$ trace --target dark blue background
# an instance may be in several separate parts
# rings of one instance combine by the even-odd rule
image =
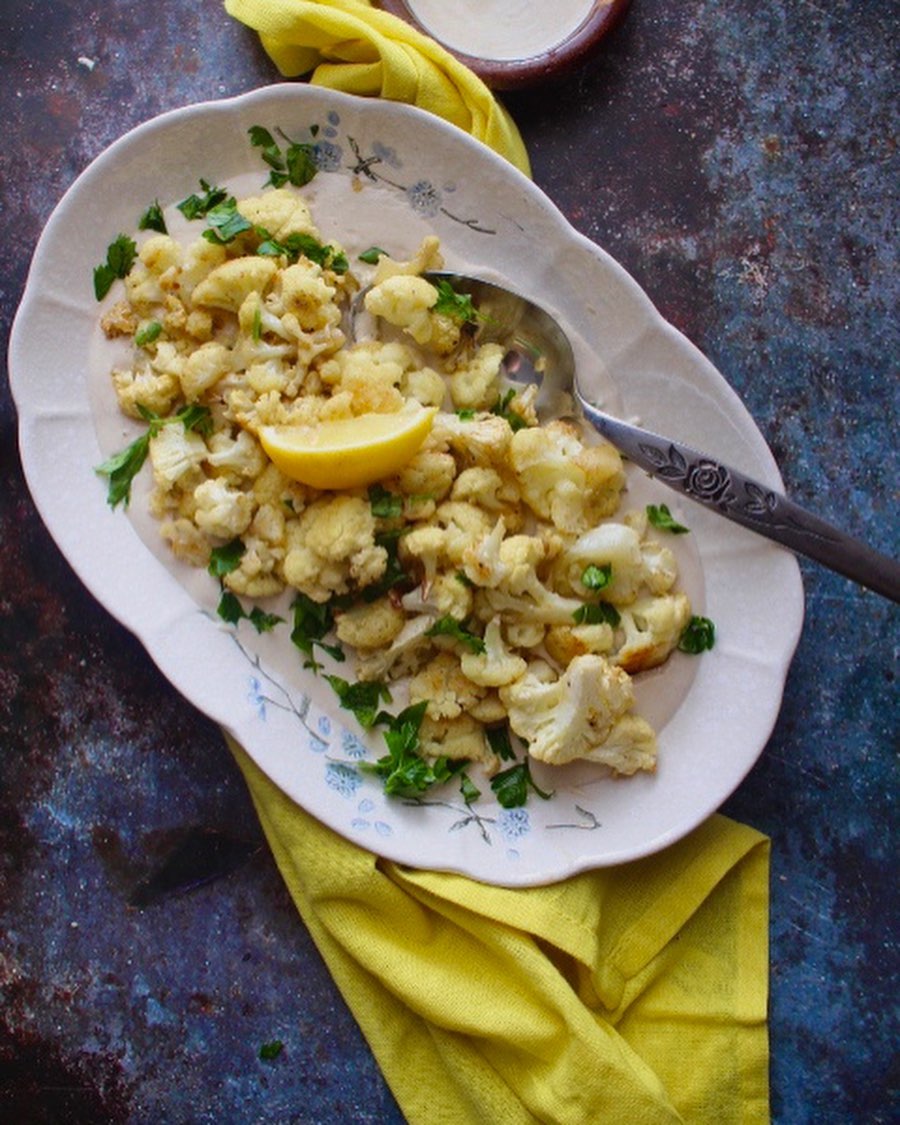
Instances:
[[[139,646],[81,587],[41,524],[23,482],[16,449],[14,410],[4,381],[0,399],[0,1116],[20,1122],[394,1122],[402,1119],[358,1030],[324,969],[264,846],[227,878],[140,912],[126,905],[133,887],[192,825],[220,829],[261,846],[260,833],[240,777],[217,731],[164,681]],[[535,178],[577,227],[623,262],[669,318],[709,356],[743,398],[771,444],[793,497],[888,552],[897,554],[897,3],[801,0],[764,5],[755,0],[635,0],[623,25],[585,66],[556,85],[506,96],[533,158]],[[897,973],[894,830],[897,609],[832,574],[804,562],[808,615],[776,731],[757,766],[725,810],[772,836],[771,1027],[773,1117],[783,1123],[884,1122],[894,1119]],[[89,160],[131,126],[172,107],[247,90],[278,78],[253,34],[227,17],[217,0],[23,3],[0,6],[0,287],[3,351],[34,243],[56,201]],[[286,1046],[279,1058],[261,1062],[258,1046],[279,1037]]]

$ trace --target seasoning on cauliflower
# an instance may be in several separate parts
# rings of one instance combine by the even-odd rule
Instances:
[[[621,626],[624,632],[624,642],[618,646],[611,660],[632,675],[656,666],[664,662],[677,645],[684,630],[691,618],[691,605],[686,595],[682,593],[668,595],[643,597],[621,610]]]
[[[617,723],[630,712],[634,702],[633,688],[629,675],[598,655],[589,654],[575,657],[558,680],[549,683],[530,672],[499,692],[508,711],[511,730],[526,742],[530,756],[545,763],[559,765],[584,758],[607,765],[618,773],[629,774],[639,769],[652,770],[655,765],[655,737],[651,743],[643,725],[636,725],[633,733],[641,733],[642,754],[631,753],[631,744],[620,729],[616,738],[611,738]]]
[[[283,565],[284,579],[316,602],[325,602],[335,593],[346,593],[352,585],[361,589],[375,581],[383,575],[387,562],[386,548],[375,544],[375,520],[368,502],[359,497],[338,494],[316,501],[305,509],[297,521],[292,521],[287,534],[288,548]]]
[[[488,623],[483,637],[484,652],[465,652],[460,659],[461,670],[469,680],[484,687],[499,687],[511,684],[525,674],[527,667],[526,661],[508,649],[503,639],[500,619],[498,615]]]

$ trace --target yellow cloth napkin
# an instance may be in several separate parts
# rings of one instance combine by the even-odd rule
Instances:
[[[294,901],[411,1125],[652,1125],[679,1121],[695,1125],[757,1125],[768,1121],[768,840],[751,829],[718,815],[659,855],[612,869],[589,871],[554,885],[521,890],[491,887],[454,874],[420,871],[378,859],[320,824],[276,788],[230,738],[274,856]],[[264,47],[285,77],[312,73],[312,81],[335,89],[416,104],[468,131],[528,173],[529,162],[516,127],[480,80],[427,37],[362,0],[226,0],[226,11],[259,32]]]
[[[589,871],[554,885],[524,889],[493,888],[454,874],[423,871],[384,861],[331,832],[284,795],[232,741],[277,864],[304,921],[411,1125],[516,1125],[537,1122],[564,1125],[651,1125],[680,1122],[714,1125],[754,1125],[768,1121],[768,1057],[766,1019],[768,956],[768,839],[718,814],[664,853],[615,868]]]
[[[377,96],[390,100],[416,105],[449,121],[497,151],[526,173],[530,171],[527,153],[514,122],[481,80],[437,43],[392,14],[375,9],[366,0],[224,0],[227,12],[259,33],[262,44],[284,77],[293,77],[312,73],[310,82],[348,93]]]

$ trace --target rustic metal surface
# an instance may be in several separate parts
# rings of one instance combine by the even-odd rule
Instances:
[[[300,922],[265,848],[244,787],[216,729],[164,682],[141,648],[81,587],[40,522],[24,484],[16,451],[15,415],[4,379],[0,400],[0,1117],[16,1122],[390,1122],[402,1120],[370,1054]],[[744,399],[771,444],[793,496],[886,552],[897,554],[896,47],[899,9],[894,0],[760,5],[754,0],[635,0],[623,25],[591,62],[556,86],[507,96],[533,157],[535,178],[583,233],[602,244],[632,272],[664,313],[710,357]],[[897,740],[897,609],[806,562],[807,620],[776,730],[760,762],[725,810],[772,835],[771,985],[772,1107],[778,1123],[895,1120],[890,1071],[897,1040],[896,860],[892,844]],[[168,3],[26,0],[1,7],[0,287],[3,352],[35,239],[60,195],[88,161],[127,128],[173,106],[248,90],[278,77],[253,35],[227,17],[217,0]],[[226,832],[245,845],[248,858],[225,877],[140,909],[128,904],[138,884],[190,829]],[[258,1058],[259,1045],[278,1037],[286,1049],[272,1061]]]

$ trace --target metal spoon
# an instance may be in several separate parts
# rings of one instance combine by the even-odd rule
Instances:
[[[508,349],[504,364],[506,377],[514,383],[539,385],[536,407],[540,417],[560,416],[572,394],[583,417],[635,465],[680,494],[761,535],[783,545],[896,602],[900,602],[900,564],[816,516],[778,492],[706,454],[677,441],[620,420],[589,403],[579,392],[572,345],[557,321],[543,308],[494,283],[450,272],[436,271],[425,274],[427,280],[448,282],[456,293],[470,295],[479,315],[479,338],[498,341]]]

